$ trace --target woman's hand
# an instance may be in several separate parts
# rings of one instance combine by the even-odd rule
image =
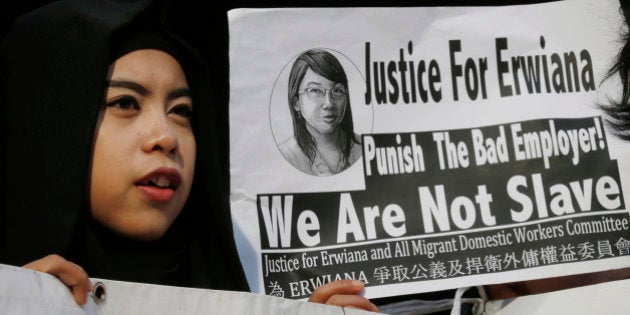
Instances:
[[[308,301],[311,302],[346,307],[350,307],[375,312],[379,311],[378,307],[363,296],[359,295],[364,288],[364,284],[358,280],[338,280],[319,287],[313,292]]]
[[[92,290],[92,285],[87,274],[82,267],[71,262],[56,254],[52,254],[24,265],[23,267],[34,270],[47,273],[55,276],[61,280],[70,290],[76,302],[80,305],[85,304],[87,299],[87,293]]]

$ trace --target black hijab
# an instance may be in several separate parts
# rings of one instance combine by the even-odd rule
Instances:
[[[0,263],[21,265],[54,252],[83,266],[91,277],[228,290],[248,290],[234,244],[229,212],[226,205],[227,181],[219,159],[215,112],[210,93],[211,82],[207,66],[191,48],[163,27],[164,3],[155,1],[91,0],[62,0],[47,5],[18,19],[0,47],[0,156],[2,184],[0,211]],[[96,120],[103,101],[108,66],[120,54],[122,42],[133,44],[132,35],[140,29],[149,29],[167,42],[185,70],[195,106],[193,124],[197,145],[196,171],[192,190],[186,206],[165,236],[155,242],[135,242],[116,235],[90,220],[86,197],[92,144]]]

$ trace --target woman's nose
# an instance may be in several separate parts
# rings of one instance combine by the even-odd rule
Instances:
[[[149,153],[154,151],[158,151],[167,154],[174,152],[178,145],[177,137],[169,123],[166,114],[163,114],[162,117],[156,117],[147,122],[149,128],[146,135],[143,140],[142,148],[145,152]]]
[[[323,97],[323,102],[322,104],[323,108],[330,108],[334,105],[331,99],[331,90],[326,90],[326,91]]]

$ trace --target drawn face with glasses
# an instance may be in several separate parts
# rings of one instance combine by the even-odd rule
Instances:
[[[330,93],[330,96],[334,99],[345,99],[346,91],[343,85],[339,84],[329,89],[325,89],[320,87],[309,87],[299,92],[302,93],[307,93],[308,97],[314,100],[323,100],[327,93]]]
[[[326,135],[334,132],[342,120],[345,113],[347,102],[347,92],[346,88],[343,84],[334,82],[316,73],[309,68],[306,72],[300,86],[299,101],[294,105],[294,109],[305,119],[308,131],[312,134],[318,133]]]

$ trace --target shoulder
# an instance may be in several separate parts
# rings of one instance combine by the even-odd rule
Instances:
[[[282,142],[278,145],[279,149],[281,152],[285,157],[297,155],[301,153],[303,154],[295,138],[294,137],[290,137]]]
[[[302,150],[299,146],[298,141],[293,137],[289,138],[278,145],[280,151],[287,161],[295,167],[300,170],[307,173],[311,173],[310,170],[311,165],[310,161],[307,156]]]

